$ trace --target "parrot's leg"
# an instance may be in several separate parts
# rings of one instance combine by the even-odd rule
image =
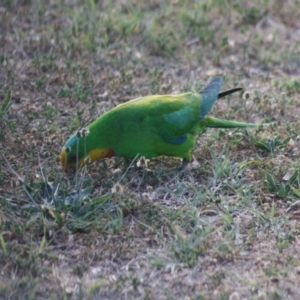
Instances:
[[[178,171],[183,171],[189,163],[189,161],[185,159],[184,158],[181,165],[178,169]]]

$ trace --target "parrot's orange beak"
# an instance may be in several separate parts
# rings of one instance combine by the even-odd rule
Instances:
[[[64,148],[61,152],[60,159],[63,169],[65,173],[69,173],[68,172],[70,169],[74,171],[75,173],[76,171],[76,167],[71,166],[67,166],[66,162],[67,164],[66,157],[67,157],[65,149]]]
[[[64,148],[61,152],[60,159],[62,165],[65,170],[66,167],[66,152]]]

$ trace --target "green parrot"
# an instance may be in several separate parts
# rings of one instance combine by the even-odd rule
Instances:
[[[71,169],[75,171],[82,166],[102,158],[117,156],[132,159],[139,157],[151,158],[159,156],[168,156],[179,157],[183,159],[180,169],[182,171],[192,158],[191,153],[196,143],[197,135],[206,128],[236,128],[255,127],[257,124],[244,123],[218,119],[207,115],[217,99],[224,97],[242,89],[237,88],[220,93],[222,78],[217,76],[199,93],[190,92],[176,95],[152,95],[135,99],[119,105],[104,114],[86,128],[79,130],[69,138],[63,147],[61,154],[61,161],[64,171]]]

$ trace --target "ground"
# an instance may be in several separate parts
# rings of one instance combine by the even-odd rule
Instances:
[[[300,299],[300,179],[299,175],[300,141],[300,80],[300,2],[296,0],[278,1],[267,0],[241,1],[157,1],[119,0],[115,1],[5,0],[0,5],[0,237],[0,299]],[[187,172],[182,174],[175,170],[180,164],[179,159],[163,157],[131,164],[120,158],[110,158],[90,165],[74,176],[63,174],[59,159],[60,150],[70,135],[119,103],[144,95],[198,91],[217,74],[224,78],[223,90],[241,86],[243,91],[218,101],[211,112],[213,116],[232,120],[269,124],[252,129],[209,129],[200,136]]]

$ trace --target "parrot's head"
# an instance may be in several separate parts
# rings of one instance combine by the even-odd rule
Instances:
[[[101,158],[114,156],[114,151],[110,149],[102,148],[97,148],[95,141],[87,128],[79,130],[67,140],[61,152],[60,159],[62,165],[65,172],[72,170],[76,172],[78,168],[82,167],[85,164],[93,163],[92,162]]]

